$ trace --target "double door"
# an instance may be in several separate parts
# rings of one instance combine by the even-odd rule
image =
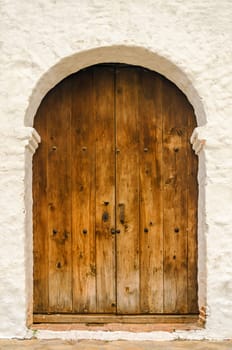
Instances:
[[[119,315],[183,314],[197,313],[197,237],[196,232],[197,210],[197,185],[196,180],[197,162],[188,141],[195,125],[195,118],[191,105],[176,86],[161,76],[141,68],[119,65],[103,65],[92,67],[68,77],[49,92],[40,105],[35,118],[35,127],[41,137],[41,143],[34,157],[33,164],[34,265],[34,314],[68,314],[87,315],[94,314]]]

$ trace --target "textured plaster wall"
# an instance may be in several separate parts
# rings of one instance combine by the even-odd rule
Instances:
[[[86,66],[100,62],[121,62],[141,65],[159,72],[177,84],[185,93],[194,107],[199,127],[194,134],[194,147],[198,148],[202,139],[207,141],[199,154],[200,160],[199,183],[200,188],[199,211],[199,304],[207,306],[207,319],[206,328],[200,331],[166,333],[162,332],[140,333],[134,334],[123,332],[57,332],[37,331],[37,337],[95,338],[106,339],[127,339],[228,338],[232,337],[232,261],[231,257],[232,243],[232,101],[232,39],[232,4],[229,0],[42,0],[0,0],[0,166],[0,337],[31,337],[34,333],[26,326],[30,323],[32,296],[32,275],[31,174],[32,155],[40,138],[33,129],[33,118],[40,102],[46,92],[65,76]]]

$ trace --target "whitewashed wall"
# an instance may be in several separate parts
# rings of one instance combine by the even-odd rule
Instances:
[[[85,66],[102,62],[122,62],[140,65],[157,71],[176,83],[185,93],[194,107],[200,127],[196,135],[201,140],[207,141],[200,153],[200,167],[199,178],[200,188],[199,211],[199,272],[200,306],[207,306],[207,319],[206,328],[200,331],[166,333],[162,332],[143,333],[103,332],[57,332],[40,331],[35,334],[39,337],[51,337],[115,339],[132,339],[221,338],[232,338],[232,180],[232,76],[232,4],[230,0],[55,0],[0,0],[0,228],[0,337],[30,337],[34,334],[26,326],[30,322],[32,295],[31,159],[39,138],[32,128],[34,115],[43,96],[61,79]],[[201,141],[196,140],[195,147]]]

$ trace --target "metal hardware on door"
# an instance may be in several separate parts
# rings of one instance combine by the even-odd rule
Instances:
[[[114,230],[116,229],[111,229],[111,233],[114,234],[119,234],[120,232],[120,230],[118,229]]]
[[[125,220],[125,204],[123,203],[119,203],[120,213],[120,223],[124,224]]]
[[[148,148],[144,148],[144,152],[148,152]]]
[[[106,212],[104,212],[102,216],[102,220],[103,222],[107,222],[109,218],[109,214]]]

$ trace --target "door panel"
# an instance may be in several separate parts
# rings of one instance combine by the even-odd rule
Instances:
[[[164,231],[164,313],[187,313],[187,218],[187,146],[187,119],[184,112],[182,101],[182,94],[177,90],[173,84],[165,83],[165,95],[163,92],[163,160],[165,169],[164,174],[163,199],[164,203],[164,219],[163,223]]]
[[[37,152],[35,154],[33,158],[33,239],[34,243],[33,248],[34,265],[33,263],[34,273],[34,289],[33,293],[34,301],[34,312],[47,312],[49,304],[48,301],[48,277],[49,269],[48,265],[49,261],[49,254],[44,253],[49,251],[48,249],[47,219],[48,217],[47,192],[47,126],[48,106],[49,94],[46,97],[46,103],[41,104],[37,112],[35,120],[35,127],[39,132],[42,141]]]
[[[103,70],[97,67],[94,71],[94,83],[96,126],[96,279],[97,312],[102,313],[112,313],[116,311],[116,306],[115,277],[116,272],[115,267],[115,235],[111,233],[111,229],[115,229],[115,134],[114,89],[114,68],[108,68]]]
[[[163,208],[162,185],[162,170],[163,172],[162,156],[162,80],[160,76],[150,75],[148,71],[141,70],[139,84],[139,129],[140,145],[139,149],[140,165],[140,259],[141,263],[140,286],[140,297],[141,313],[163,313]]]
[[[72,185],[72,220],[73,276],[73,312],[80,313],[96,312],[96,261],[95,256],[96,252],[95,247],[95,169],[96,165],[95,144],[95,130],[96,130],[94,102],[93,74],[92,70],[81,72],[73,77],[72,121]]]
[[[198,243],[197,234],[197,214],[198,192],[197,173],[198,165],[198,161],[197,156],[193,153],[192,148],[189,141],[187,143],[187,150],[188,162],[187,177],[188,175],[187,184],[187,205],[188,209],[187,216],[187,226],[188,230],[187,232],[188,240],[187,244],[188,248],[187,252],[188,254],[188,280],[187,291],[188,309],[188,313],[198,313],[198,296],[197,273],[197,241]],[[191,135],[193,130],[196,126],[196,120],[193,109],[189,103],[185,100],[185,115],[188,120],[188,133],[187,140],[190,140]]]
[[[116,227],[120,230],[120,234],[117,234],[117,311],[119,314],[140,313],[139,296],[139,277],[140,273],[139,258],[139,153],[138,155],[139,145],[138,116],[138,72],[132,68],[123,68],[116,71],[116,168]]]
[[[186,98],[176,86],[160,75],[138,67],[111,64],[92,67],[67,78],[50,91],[41,104],[35,118],[35,127],[41,136],[42,141],[33,161],[34,269],[34,313],[55,313],[84,315],[99,314],[114,314],[114,321],[122,315],[184,314],[198,313],[197,296],[197,160],[188,141],[196,123],[193,110]]]
[[[48,135],[47,142],[48,146],[47,151],[47,186],[49,190],[47,193],[47,207],[48,211],[47,232],[49,244],[48,248],[49,252],[49,311],[68,312],[72,310],[72,266],[71,243],[71,216],[66,214],[71,212],[71,204],[70,200],[71,192],[71,171],[70,156],[71,152],[70,137],[71,103],[70,82],[68,80],[64,83],[58,85],[57,89],[53,90],[49,97],[50,110],[49,118],[47,118],[47,125]],[[59,133],[61,129],[63,133]]]

